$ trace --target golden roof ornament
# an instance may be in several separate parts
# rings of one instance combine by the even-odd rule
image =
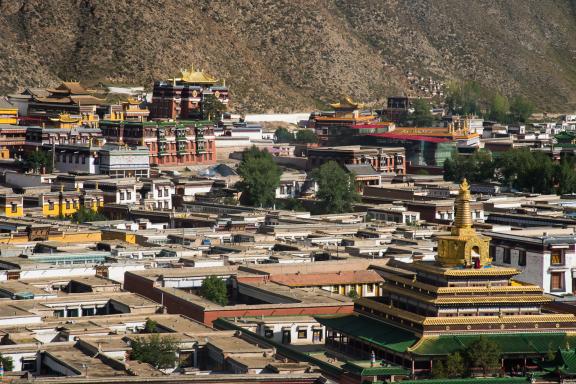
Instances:
[[[452,232],[454,234],[458,234],[460,229],[467,229],[472,228],[472,222],[470,206],[470,202],[471,198],[469,184],[466,178],[462,182],[459,187],[459,192],[458,196],[456,200],[456,216]]]
[[[478,269],[490,264],[491,260],[489,256],[489,244],[490,238],[477,234],[473,227],[470,204],[471,198],[469,182],[465,178],[459,186],[459,192],[455,202],[455,210],[456,216],[449,236],[440,236],[438,239],[438,250],[437,261],[441,266],[450,268],[455,267],[477,268]]]

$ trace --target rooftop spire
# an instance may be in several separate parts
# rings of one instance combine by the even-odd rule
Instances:
[[[465,178],[460,185],[459,189],[459,193],[456,202],[456,217],[453,228],[452,233],[455,234],[459,233],[459,229],[468,229],[472,227],[472,221],[470,207],[470,202],[471,198],[470,194],[469,185]]]
[[[472,220],[470,208],[470,201],[471,199],[469,185],[465,178],[460,185],[459,190],[459,194],[456,200],[456,218],[452,227],[451,235],[447,236],[440,236],[438,239],[438,251],[437,260],[442,267],[467,267],[480,268],[487,265],[491,262],[489,255],[489,237],[478,235],[472,227]]]

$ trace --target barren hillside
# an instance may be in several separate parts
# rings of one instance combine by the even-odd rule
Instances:
[[[64,79],[140,84],[150,86],[153,80],[171,76],[180,68],[195,65],[227,81],[233,92],[235,109],[242,111],[290,111],[318,106],[344,93],[362,101],[377,103],[388,95],[401,92],[407,86],[403,73],[408,69],[440,79],[475,79],[506,94],[520,93],[531,98],[543,110],[563,110],[576,107],[576,0],[413,0],[409,1],[389,0],[291,0],[123,0],[0,0],[0,93],[25,85],[47,86]]]

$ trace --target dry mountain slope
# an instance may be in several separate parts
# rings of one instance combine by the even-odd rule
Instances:
[[[401,73],[407,69],[447,79],[474,79],[509,94],[518,92],[529,96],[545,109],[563,109],[576,106],[576,0],[477,0],[473,1],[447,0],[376,1],[372,0],[239,0],[235,1],[213,0],[0,0],[0,91],[7,91],[23,85],[51,85],[62,79],[98,80],[151,85],[152,80],[173,75],[180,68],[193,64],[227,80],[232,88],[236,108],[243,111],[294,110],[312,107],[344,93],[367,102],[380,102],[387,95],[401,91],[406,86]]]

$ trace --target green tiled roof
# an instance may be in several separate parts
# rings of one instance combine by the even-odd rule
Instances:
[[[409,370],[397,365],[382,365],[382,362],[376,361],[374,367],[371,367],[369,360],[364,360],[360,361],[348,361],[341,367],[345,370],[360,376],[378,376],[401,375],[407,375],[411,372]]]
[[[552,372],[558,372],[564,375],[570,375],[568,376],[576,375],[576,351],[571,349],[560,349],[556,352],[556,356],[554,360],[549,362],[544,362],[539,364],[545,371]]]
[[[412,333],[389,324],[365,317],[350,315],[338,317],[325,317],[317,316],[316,320],[327,327],[366,342],[397,352],[404,352],[419,339]]]
[[[554,350],[559,346],[564,346],[568,343],[572,345],[576,345],[576,335],[568,335],[564,333],[520,333],[516,334],[493,334],[485,335],[486,338],[497,343],[504,354],[546,354],[550,349]],[[468,345],[477,340],[481,336],[475,335],[446,335],[437,337],[427,337],[421,340],[411,352],[417,355],[429,356],[440,355],[444,355],[465,349]]]
[[[573,350],[561,350],[560,355],[564,364],[560,369],[561,369],[562,373],[567,374],[573,375],[576,374],[576,352]]]

